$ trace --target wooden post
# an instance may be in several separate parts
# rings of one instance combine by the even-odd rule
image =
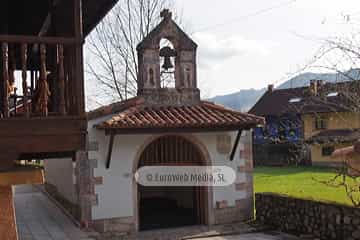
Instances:
[[[84,72],[83,63],[83,40],[82,7],[82,0],[74,0],[74,15],[75,37],[77,44],[75,48],[75,82],[74,86],[76,95],[76,114],[85,117],[85,104],[84,85],[84,81],[83,70]]]
[[[23,97],[23,107],[26,119],[27,118],[29,117],[28,93],[27,76],[27,44],[22,44],[21,47],[21,54],[22,72],[22,79]]]
[[[16,66],[15,49],[15,44],[10,44],[8,49],[9,55],[8,66],[9,64],[9,84],[8,86],[9,90],[8,90],[10,95],[12,93],[15,83],[15,74]]]
[[[3,104],[3,116],[4,118],[8,118],[9,116],[9,80],[8,61],[8,45],[7,43],[3,43],[2,46],[2,53],[3,73],[3,100],[2,98]]]
[[[62,115],[66,115],[65,95],[65,85],[64,62],[64,50],[63,45],[58,45],[58,54],[59,58],[58,62],[59,76],[59,81],[60,99],[59,108],[61,116]]]
[[[47,81],[46,59],[46,47],[44,44],[40,44],[40,67],[41,65],[40,72],[40,76],[38,90],[39,97],[37,105],[39,111],[42,116],[48,116],[48,100],[50,93]]]

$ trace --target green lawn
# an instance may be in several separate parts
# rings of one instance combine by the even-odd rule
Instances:
[[[342,188],[333,188],[318,182],[318,180],[322,181],[326,181],[332,178],[335,174],[333,170],[327,168],[307,167],[255,167],[254,174],[255,192],[271,192],[289,195],[294,197],[310,199],[321,201],[329,201],[351,205],[351,201],[347,199],[345,192]]]

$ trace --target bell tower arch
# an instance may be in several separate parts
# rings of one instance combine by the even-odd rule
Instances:
[[[166,9],[161,12],[162,22],[152,31],[148,35],[137,47],[139,68],[138,71],[138,94],[146,99],[146,102],[152,105],[160,105],[169,104],[174,105],[179,104],[186,105],[197,104],[200,100],[200,92],[197,86],[196,57],[197,44],[173,21],[171,12]],[[166,80],[172,80],[174,84],[167,84]],[[161,43],[164,40],[171,44],[163,45]]]

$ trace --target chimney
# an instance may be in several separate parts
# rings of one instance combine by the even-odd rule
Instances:
[[[318,93],[318,80],[310,80],[310,91],[312,94],[312,95],[316,96]]]
[[[273,84],[269,84],[268,87],[268,92],[271,93],[272,93],[274,89],[274,85]]]

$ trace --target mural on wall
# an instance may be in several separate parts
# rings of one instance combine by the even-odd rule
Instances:
[[[302,123],[301,118],[298,114],[294,116],[268,117],[266,119],[266,125],[264,126],[258,127],[254,129],[254,144],[274,143],[278,143],[285,142],[295,143],[299,142],[303,138],[302,129]]]

